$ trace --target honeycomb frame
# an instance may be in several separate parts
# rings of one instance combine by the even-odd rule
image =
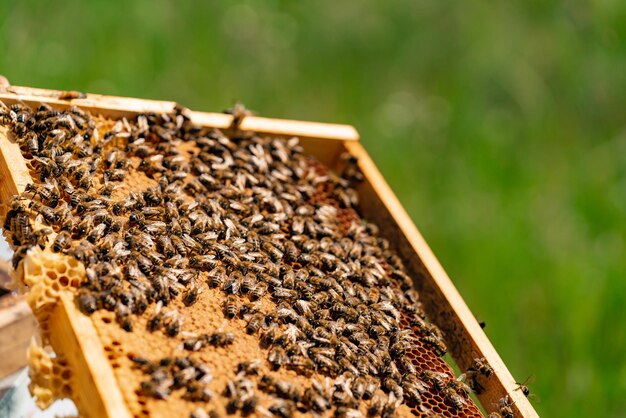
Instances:
[[[448,277],[364,150],[358,143],[358,136],[353,128],[344,126],[294,122],[251,117],[245,119],[241,129],[282,136],[300,136],[306,149],[328,165],[333,166],[342,150],[346,150],[357,156],[366,181],[359,191],[363,195],[361,213],[380,225],[386,236],[394,242],[410,270],[421,278],[421,291],[435,323],[445,331],[452,356],[463,370],[469,367],[473,358],[486,357],[496,373],[485,385],[485,391],[479,398],[487,411],[494,411],[494,403],[503,396],[509,396],[515,416],[537,416],[528,402],[516,389],[515,382],[464,303]],[[147,111],[163,112],[171,110],[175,105],[170,102],[161,102],[88,95],[85,99],[75,100],[71,103],[108,116],[130,115]],[[4,178],[0,190],[2,201],[7,202],[9,196],[21,190],[28,181],[22,176],[23,170],[15,164],[16,153],[4,139],[5,143],[1,144],[2,158],[0,171]],[[22,101],[28,104],[43,102],[58,106],[69,106],[68,102],[58,99],[59,92],[25,88],[11,87],[9,91],[0,92],[0,99],[7,103]],[[231,117],[224,115],[192,112],[192,118],[195,123],[222,128],[230,125]],[[50,312],[35,303],[43,318]],[[67,309],[66,303],[60,303],[57,307]]]

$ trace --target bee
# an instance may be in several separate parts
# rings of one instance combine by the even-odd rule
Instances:
[[[261,326],[265,321],[265,316],[261,313],[257,313],[252,316],[249,320],[246,326],[246,332],[249,334],[253,334],[257,332]]]
[[[156,241],[158,250],[168,258],[173,256],[176,254],[176,250],[169,236],[165,235],[159,235]]]
[[[227,317],[231,319],[235,317],[237,312],[238,307],[237,298],[233,295],[227,295],[227,297],[224,302],[224,310]]]
[[[389,393],[389,392],[393,393],[398,400],[402,401],[404,394],[403,388],[393,379],[387,376],[382,382],[382,387],[385,392]]]
[[[438,372],[427,370],[423,370],[420,376],[425,382],[430,382],[437,391],[442,391],[446,386],[446,380],[450,377],[445,373]]]
[[[226,279],[226,275],[225,271],[223,267],[216,267],[208,273],[210,286],[214,288],[217,287],[221,287],[224,283]]]
[[[289,401],[279,400],[273,404],[269,407],[269,411],[274,415],[280,418],[292,418],[294,414],[295,410],[294,403]]]
[[[208,339],[210,344],[219,347],[223,347],[231,344],[234,342],[235,336],[233,333],[227,332],[215,332],[210,335]]]
[[[92,292],[85,288],[81,288],[78,292],[76,297],[77,303],[82,312],[88,315],[90,315],[97,310],[97,301]]]
[[[198,296],[202,293],[202,289],[196,286],[193,282],[192,285],[188,291],[184,294],[183,298],[183,302],[186,306],[190,306],[194,304],[197,300]]]
[[[468,398],[472,391],[468,385],[463,382],[466,378],[466,374],[461,374],[457,379],[449,381],[447,386],[452,388],[459,394],[464,398]]]
[[[251,361],[238,363],[237,367],[237,371],[238,375],[258,375],[261,364],[261,360],[253,360]]]
[[[164,314],[163,320],[167,336],[173,337],[177,335],[180,331],[180,327],[182,326],[183,318],[178,312],[177,310],[172,310]]]
[[[308,387],[304,392],[302,402],[306,407],[319,413],[322,413],[331,408],[331,403],[329,398],[327,394],[322,391],[318,391],[312,387]]]
[[[434,335],[427,335],[420,338],[420,341],[426,345],[426,346],[431,347],[437,356],[441,357],[445,355],[447,351],[447,348],[444,342],[438,337]]]
[[[216,260],[214,255],[209,254],[207,255],[199,255],[190,257],[189,262],[190,266],[203,270],[209,269],[209,268],[213,269],[218,266],[218,261]]]
[[[251,291],[253,291],[257,283],[256,278],[256,276],[252,273],[247,273],[244,278],[242,282],[241,289],[242,293],[248,293]]]
[[[150,317],[147,323],[147,327],[150,332],[156,331],[162,326],[164,314],[162,310],[163,302],[159,301],[156,305],[154,314]]]
[[[478,372],[485,376],[485,377],[489,377],[493,374],[493,370],[484,357],[482,358],[478,358],[474,359],[472,364],[468,370]]]
[[[240,271],[234,270],[230,275],[226,281],[223,286],[223,290],[228,293],[235,295],[239,293],[243,279],[243,276]]]
[[[383,403],[380,398],[377,398],[370,403],[367,409],[367,416],[370,417],[374,417],[379,416],[382,414],[383,410]]]
[[[421,403],[421,394],[422,394],[428,391],[428,386],[423,381],[418,378],[413,374],[406,374],[402,381],[402,386],[404,390],[405,395],[410,399],[417,403]]]
[[[66,231],[62,231],[57,235],[55,239],[52,247],[54,252],[60,252],[64,250],[70,246],[71,240],[70,234]]]
[[[502,398],[498,401],[498,404],[500,411],[499,411],[502,418],[514,418],[514,414],[512,409],[511,406],[512,405],[510,399],[508,395],[504,395],[506,396]]]
[[[280,287],[275,287],[272,291],[272,295],[274,298],[281,299],[293,299],[297,298],[298,294],[296,290]]]
[[[87,94],[77,91],[62,91],[61,93],[60,91],[58,98],[59,100],[63,100],[70,101],[76,99],[83,99],[87,97]]]
[[[518,387],[514,390],[520,390],[525,397],[529,397],[530,393],[530,389],[528,388],[527,384],[533,380],[533,376],[529,376],[523,383],[516,383]]]
[[[121,303],[117,303],[116,310],[116,320],[125,331],[130,332],[133,330],[133,325],[131,319],[131,313],[130,309]]]
[[[279,332],[276,327],[270,327],[262,332],[261,335],[261,343],[263,347],[267,347],[272,345],[277,340],[279,336]]]
[[[266,283],[262,282],[258,282],[251,291],[250,294],[250,298],[253,300],[257,300],[261,298],[266,293],[268,289],[268,285]]]
[[[246,397],[246,398],[243,402],[241,409],[242,413],[243,416],[247,416],[255,412],[256,408],[258,404],[258,397],[254,395],[252,396]]]
[[[273,346],[270,350],[268,354],[268,360],[271,365],[273,370],[277,370],[281,368],[285,364],[289,361],[289,359],[283,348],[278,346]]]

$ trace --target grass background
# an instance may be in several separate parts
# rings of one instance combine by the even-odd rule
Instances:
[[[16,85],[80,90],[108,94],[177,100],[192,108],[218,111],[239,100],[266,116],[349,123],[359,128],[363,142],[440,259],[474,313],[487,323],[486,331],[513,374],[521,381],[532,373],[537,377],[531,388],[541,398],[535,407],[543,417],[626,417],[626,259],[625,255],[626,169],[626,3],[611,0],[586,2],[530,0],[513,4],[496,2],[414,1],[251,1],[247,2],[89,1],[58,2],[0,2],[0,72]]]

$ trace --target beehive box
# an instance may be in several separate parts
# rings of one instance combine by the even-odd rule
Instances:
[[[45,251],[33,251],[17,268],[18,281],[29,286],[29,302],[40,322],[45,342],[49,342],[57,357],[51,357],[37,345],[33,346],[29,352],[35,372],[33,389],[40,400],[71,395],[83,416],[120,416],[171,415],[184,409],[185,403],[179,399],[157,402],[144,400],[134,389],[139,383],[137,373],[131,373],[131,357],[144,355],[136,350],[162,350],[161,342],[140,326],[131,334],[106,325],[116,320],[110,311],[98,311],[89,318],[76,307],[75,293],[85,276],[85,267],[76,259]],[[462,371],[470,369],[475,359],[483,358],[493,370],[493,375],[479,380],[484,389],[477,395],[486,412],[499,411],[499,400],[508,399],[513,416],[532,417],[536,414],[481,329],[443,269],[358,140],[358,133],[351,126],[280,120],[245,116],[236,129],[272,138],[298,137],[305,153],[332,169],[339,169],[344,163],[341,156],[347,153],[355,158],[365,180],[358,184],[359,202],[357,210],[360,216],[377,224],[381,234],[401,257],[408,274],[413,280],[430,320],[442,330],[450,354]],[[117,120],[133,120],[142,114],[173,114],[176,103],[104,96],[68,94],[63,92],[10,86],[0,92],[0,99],[8,105],[18,103],[36,107],[43,103],[62,109],[75,105],[100,117],[100,123],[110,126]],[[6,214],[11,197],[24,191],[33,180],[19,148],[5,129],[0,135],[0,160],[2,215]],[[447,402],[433,389],[423,394],[426,409],[406,408],[399,412],[427,415],[478,416],[478,410],[468,398],[460,412]],[[238,355],[261,356],[255,340],[241,332],[235,345],[218,353],[229,367]],[[186,111],[193,124],[227,130],[233,128],[233,115]],[[203,312],[211,314],[190,318],[197,329],[219,328],[221,320],[221,303],[209,299],[202,302]],[[420,341],[409,351],[416,354],[415,363],[453,376],[452,371],[443,359],[425,350]],[[213,358],[210,362],[217,380],[228,372]],[[302,384],[301,376],[293,374],[291,378]],[[403,329],[411,326],[403,322]]]

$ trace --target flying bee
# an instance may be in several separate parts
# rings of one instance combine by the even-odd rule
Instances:
[[[532,382],[534,377],[534,376],[530,375],[523,383],[517,383],[516,381],[517,387],[515,390],[520,390],[525,397],[529,397],[530,393],[530,389],[528,388],[527,384]]]

